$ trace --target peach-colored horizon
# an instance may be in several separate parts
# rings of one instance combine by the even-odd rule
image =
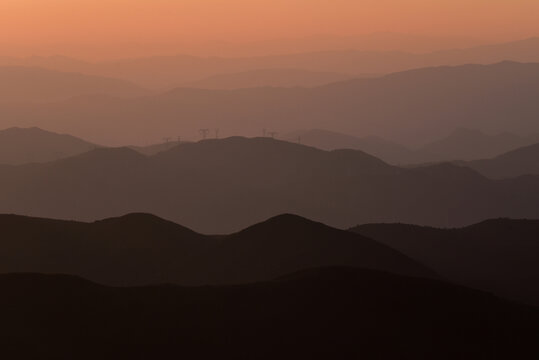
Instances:
[[[1,0],[0,8],[0,55],[26,56],[60,54],[99,58],[117,57],[122,54],[135,55],[182,52],[182,45],[187,49],[199,48],[218,42],[242,43],[284,38],[300,38],[318,34],[353,35],[386,32],[406,33],[434,37],[465,37],[490,42],[499,42],[531,37],[539,35],[539,0],[372,0],[259,0],[255,1],[239,0]],[[178,48],[173,51],[169,48],[173,45]]]

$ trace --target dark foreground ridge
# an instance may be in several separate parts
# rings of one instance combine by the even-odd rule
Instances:
[[[405,275],[424,277],[437,277],[435,273],[391,248],[357,234],[340,230],[293,215],[281,215],[250,227],[238,233],[220,236],[204,236],[174,223],[147,214],[132,214],[88,223],[33,218],[11,215],[0,215],[0,227],[2,231],[2,241],[0,245],[0,273],[16,272],[59,273],[75,275],[109,285],[142,285],[158,283],[175,283],[184,285],[227,284],[236,284],[269,280],[284,274],[313,267],[341,265],[377,269]]]
[[[188,288],[169,285],[133,288],[118,288],[104,287],[75,277],[26,274],[0,275],[0,312],[2,323],[0,340],[4,354],[22,359],[94,359],[205,358],[276,359],[321,358],[416,359],[535,359],[539,354],[536,343],[539,332],[538,310],[505,302],[490,295],[436,281],[402,277],[379,272],[348,268],[327,268],[303,271],[268,282],[241,286]]]
[[[456,229],[441,229],[402,224],[372,224],[355,227],[352,231],[376,240],[393,248],[424,264],[449,280],[472,287],[496,293],[497,295],[539,305],[539,263],[539,220],[532,220],[493,219],[470,226]]]

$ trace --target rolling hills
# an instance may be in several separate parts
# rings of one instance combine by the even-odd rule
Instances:
[[[468,166],[487,177],[500,179],[528,175],[535,175],[539,174],[539,144],[535,144],[523,147],[522,147],[490,159],[484,159],[462,163],[467,166]]]
[[[458,127],[476,128],[489,133],[509,132],[520,133],[537,133],[539,129],[534,115],[537,111],[536,94],[539,88],[539,65],[504,62],[492,65],[468,65],[453,67],[425,68],[368,79],[358,79],[312,88],[268,88],[225,90],[212,90],[180,88],[167,93],[134,99],[116,99],[108,97],[85,97],[55,104],[5,104],[0,106],[1,126],[39,126],[58,132],[64,132],[105,145],[138,144],[152,139],[161,139],[166,135],[174,137],[196,135],[199,128],[221,129],[223,137],[235,134],[260,135],[263,128],[272,129],[282,134],[304,128],[328,128],[355,136],[378,135],[386,139],[406,144],[415,144],[444,136]]]
[[[448,359],[508,358],[533,359],[537,357],[536,337],[538,332],[538,310],[502,301],[490,295],[440,282],[404,277],[358,269],[327,268],[300,272],[268,282],[240,286],[187,288],[169,285],[132,288],[118,288],[104,287],[75,277],[28,274],[0,275],[0,315],[3,319],[0,340],[4,355],[21,359],[49,358],[62,359],[94,359],[187,357],[193,359],[205,359],[215,357],[246,359],[296,359],[304,356],[314,359],[341,358],[412,359],[425,358]]]
[[[350,149],[363,151],[391,164],[405,164],[414,163],[417,157],[414,151],[400,144],[388,141],[384,139],[374,136],[357,137],[350,135],[322,129],[312,129],[308,130],[301,130],[288,133],[280,137],[286,141],[296,142],[328,151],[342,149]]]
[[[62,101],[74,97],[92,95],[104,95],[124,98],[144,96],[149,95],[150,92],[128,81],[107,77],[39,68],[35,67],[11,66],[0,66],[0,103],[9,102],[47,102]]]
[[[124,79],[148,88],[159,90],[169,89],[217,75],[246,72],[263,69],[292,68],[314,72],[335,72],[355,75],[362,74],[384,74],[434,66],[454,66],[468,64],[491,64],[503,61],[532,62],[539,62],[539,37],[531,38],[518,41],[480,46],[458,47],[450,50],[410,52],[405,44],[417,41],[388,34],[378,34],[385,39],[377,44],[390,40],[395,46],[383,48],[369,47],[356,47],[352,44],[335,47],[305,49],[301,51],[294,47],[279,52],[273,55],[224,57],[214,56],[195,56],[183,54],[170,56],[157,56],[130,58],[92,63],[60,56],[48,57],[35,57],[23,59],[9,58],[0,58],[0,65],[36,66],[58,71],[76,72],[93,75]]]
[[[448,135],[419,146],[406,146],[374,136],[359,137],[327,130],[317,129],[298,131],[285,134],[282,138],[289,141],[296,142],[326,150],[345,149],[354,149],[364,151],[389,163],[403,165],[432,163],[459,160],[468,161],[493,157],[518,148],[535,143],[537,139],[533,136],[520,136],[506,132],[493,135],[486,134],[478,130],[463,128],[457,128]]]
[[[536,140],[534,137],[519,136],[511,133],[505,132],[489,135],[477,130],[462,128],[458,128],[446,137],[429,143],[418,149],[418,158],[425,162],[433,162],[462,160],[466,161],[483,159],[497,156],[524,146],[533,144]]]
[[[264,87],[310,87],[319,86],[340,81],[349,80],[358,76],[333,72],[317,72],[298,69],[261,69],[236,73],[230,73],[215,75],[193,82],[183,84],[184,87],[200,88],[205,89],[234,89]]]
[[[8,128],[10,129],[0,130],[0,164],[19,165],[27,163],[40,162],[47,162],[84,153],[94,149],[99,146],[69,135],[52,133],[38,128]]]
[[[324,266],[351,266],[382,270],[405,275],[437,278],[437,274],[392,249],[356,234],[336,229],[293,215],[278,216],[234,234],[217,236],[207,236],[196,233],[184,227],[147,214],[132,214],[89,223],[32,218],[10,215],[0,215],[0,225],[3,229],[0,260],[0,273],[27,272],[54,274],[59,273],[75,275],[105,284],[116,285],[143,285],[163,283],[172,283],[186,285],[235,284],[265,281],[291,272]]]
[[[539,218],[539,178],[531,177],[500,180],[490,180],[468,168],[449,164],[426,166],[409,169],[392,166],[363,152],[351,150],[324,151],[302,145],[265,138],[231,138],[183,144],[149,157],[126,148],[102,148],[74,157],[43,164],[0,167],[0,212],[43,217],[89,221],[136,212],[149,212],[205,233],[231,233],[281,213],[294,213],[341,229],[360,223],[383,222],[402,222],[434,226],[461,226],[496,217]]]
[[[441,229],[401,224],[373,224],[358,226],[353,231],[381,242],[428,266],[444,277],[458,283],[492,292],[502,296],[524,302],[539,304],[539,290],[536,285],[539,280],[539,267],[536,260],[539,255],[539,220],[523,220],[495,219],[462,228],[452,229]]]

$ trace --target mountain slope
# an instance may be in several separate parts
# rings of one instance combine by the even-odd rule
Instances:
[[[83,95],[104,95],[118,97],[136,97],[150,94],[149,92],[127,81],[117,79],[66,72],[56,71],[32,67],[10,66],[0,66],[0,103],[5,102],[46,102],[59,101]]]
[[[454,67],[427,68],[389,75],[385,77],[347,81],[314,88],[268,88],[225,90],[179,89],[164,94],[135,99],[81,98],[56,104],[7,104],[0,106],[4,127],[16,123],[20,126],[44,126],[55,131],[66,132],[105,144],[136,144],[142,139],[154,138],[161,139],[164,134],[193,134],[201,127],[219,129],[228,134],[260,134],[263,127],[283,133],[304,128],[328,128],[349,134],[375,134],[404,143],[417,143],[426,139],[441,137],[462,126],[493,133],[508,131],[518,133],[539,131],[535,115],[539,110],[536,95],[539,90],[539,64],[522,64],[506,62],[488,66],[470,65]],[[152,119],[150,127],[147,119]]]
[[[285,134],[282,139],[303,144],[325,150],[348,149],[360,150],[372,155],[392,164],[406,164],[414,162],[415,156],[414,152],[402,145],[385,140],[374,136],[358,137],[327,130],[317,129],[310,129],[312,130],[297,131]]]
[[[490,158],[532,143],[533,139],[520,136],[506,132],[493,135],[487,135],[480,131],[463,128],[459,128],[446,137],[428,144],[422,147],[418,151],[423,162],[465,160],[475,160],[479,159]]]
[[[76,155],[95,149],[98,146],[69,135],[58,134],[42,130],[38,128],[29,128],[25,129],[19,128],[8,128],[10,129],[0,130],[0,164],[5,164],[16,165],[35,162],[46,162]]]
[[[293,213],[336,227],[345,228],[358,223],[385,222],[404,222],[435,226],[462,226],[490,218],[504,217],[539,218],[539,179],[535,177],[510,179],[501,181],[490,180],[465,167],[447,164],[407,169],[391,166],[376,158],[357,150],[324,151],[302,145],[265,138],[233,138],[182,144],[149,158],[127,148],[100,149],[75,157],[45,164],[38,164],[21,167],[0,166],[0,212],[43,217],[89,221],[101,218],[120,216],[132,212],[149,212],[206,233],[231,233],[281,213]]]
[[[340,81],[348,80],[357,77],[352,75],[333,72],[317,72],[298,69],[260,69],[249,71],[236,73],[215,75],[201,80],[184,84],[185,87],[190,87],[206,89],[234,89],[245,88],[268,87],[312,87]]]
[[[235,284],[268,280],[287,273],[314,267],[343,265],[376,269],[414,276],[437,277],[433,272],[389,248],[356,234],[331,228],[296,216],[284,215],[255,226],[236,234],[221,236],[204,236],[176,224],[145,214],[132,214],[90,223],[84,223],[21,217],[12,215],[0,215],[0,225],[3,230],[1,249],[0,273],[20,272],[61,273],[80,276],[103,283],[117,285],[144,285],[156,283],[174,283],[186,285]]]
[[[464,163],[463,164],[490,178],[507,178],[521,176],[531,174],[539,175],[539,144],[535,144],[511,151],[491,159],[478,160]]]
[[[377,240],[425,264],[450,280],[473,287],[495,292],[499,295],[526,302],[539,304],[539,291],[535,285],[539,280],[539,267],[536,261],[539,255],[539,220],[517,220],[499,219],[487,221],[463,228],[455,229],[440,229],[400,224],[374,224],[355,227],[352,231]]]
[[[224,277],[227,283],[243,283],[266,279],[303,269],[325,266],[340,265],[377,269],[398,273],[404,273],[409,275],[437,277],[434,273],[421,265],[412,263],[397,252],[391,253],[388,249],[366,238],[349,237],[342,231],[292,215],[281,215],[227,237],[216,246],[208,251],[203,263],[210,271],[208,278],[216,278],[212,283],[221,282]]]
[[[402,277],[356,269],[332,268],[297,273],[274,281],[241,286],[187,288],[172,286],[157,286],[138,288],[112,288],[100,286],[74,277],[24,274],[0,275],[0,289],[4,295],[0,300],[0,313],[3,323],[0,339],[4,355],[21,359],[49,358],[62,359],[94,359],[186,357],[192,359],[204,359],[217,357],[247,359],[294,359],[305,357],[313,359],[342,358],[411,359],[476,359],[480,357],[534,359],[538,356],[536,344],[538,315],[536,310],[501,301],[493,296],[439,282]]]
[[[301,51],[295,46],[279,51],[277,55],[232,57],[200,56],[179,55],[175,56],[157,56],[142,58],[132,58],[95,63],[90,63],[64,57],[36,57],[25,59],[0,59],[0,63],[6,65],[37,66],[59,71],[69,71],[125,79],[155,89],[168,89],[216,75],[252,71],[262,69],[293,68],[314,72],[333,72],[353,74],[385,74],[425,67],[469,64],[473,63],[490,64],[506,60],[522,62],[539,62],[539,37],[506,43],[463,48],[458,46],[451,50],[417,53],[409,52],[412,47],[407,47],[419,39],[411,39],[407,36],[383,33],[373,35],[381,41],[375,41],[376,46],[354,46],[355,39],[346,39],[340,46],[316,47]],[[379,47],[384,42],[394,43],[389,47]],[[372,45],[372,38],[368,42]]]

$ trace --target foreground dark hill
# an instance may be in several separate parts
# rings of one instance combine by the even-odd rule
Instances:
[[[156,286],[136,288],[108,288],[75,277],[14,274],[0,276],[0,315],[2,319],[0,342],[3,354],[11,358],[24,359],[113,359],[184,358],[295,359],[361,358],[378,359],[536,359],[539,354],[536,346],[539,320],[537,310],[508,303],[486,294],[434,281],[403,277],[356,269],[330,268],[301,272],[269,282],[241,286],[188,288],[173,286]]]
[[[80,154],[94,149],[98,146],[72,136],[63,134],[58,134],[42,130],[38,128],[8,128],[10,129],[0,130],[0,164],[5,164],[16,165],[35,162],[44,162],[51,161]]]
[[[497,293],[499,295],[531,303],[539,304],[539,265],[537,261],[539,257],[539,220],[516,220],[500,219],[487,221],[461,229],[439,229],[400,224],[375,224],[356,227],[353,231],[381,242],[430,267],[446,278],[459,283]]]
[[[20,167],[0,166],[0,212],[43,217],[89,221],[134,212],[149,212],[205,233],[231,233],[281,213],[293,213],[340,228],[347,228],[359,223],[384,222],[403,222],[435,226],[459,226],[497,217],[539,218],[539,179],[532,177],[499,181],[489,180],[468,168],[447,164],[407,169],[391,166],[361,151],[343,150],[328,152],[302,145],[265,138],[246,139],[236,137],[181,145],[148,158],[128,148],[98,149],[78,156],[49,163]]]
[[[465,165],[490,178],[507,178],[532,174],[539,175],[539,144],[534,144],[529,146],[523,147],[506,153],[490,159],[479,160],[463,163]]]
[[[119,97],[134,97],[148,95],[148,91],[134,84],[124,80],[66,72],[56,71],[32,67],[10,66],[0,66],[0,103],[7,102],[48,102],[65,100],[74,97],[85,95],[105,95]]]
[[[260,135],[262,128],[270,128],[281,133],[308,128],[328,128],[351,134],[376,134],[399,142],[414,143],[444,136],[460,126],[475,128],[494,133],[505,131],[518,132],[539,132],[535,114],[539,113],[539,104],[535,101],[539,88],[539,64],[523,64],[506,62],[493,65],[468,65],[453,67],[427,68],[398,73],[378,78],[352,80],[314,88],[269,88],[226,90],[178,89],[164,94],[135,99],[115,99],[99,97],[79,98],[56,104],[13,104],[0,106],[3,126],[40,126],[56,131],[66,132],[104,144],[137,144],[141,139],[162,138],[163,134],[190,135],[200,128],[221,129],[228,134]]]
[[[433,272],[390,248],[356,234],[331,228],[296,216],[286,215],[279,216],[235,234],[224,236],[204,236],[178,225],[150,215],[132,214],[126,216],[89,223],[61,221],[6,215],[1,215],[2,241],[0,245],[0,273],[15,272],[61,273],[81,276],[101,283],[117,285],[143,285],[155,283],[174,283],[186,285],[223,284],[235,284],[268,280],[284,274],[313,267],[342,265],[376,269],[415,276],[436,277]]]

